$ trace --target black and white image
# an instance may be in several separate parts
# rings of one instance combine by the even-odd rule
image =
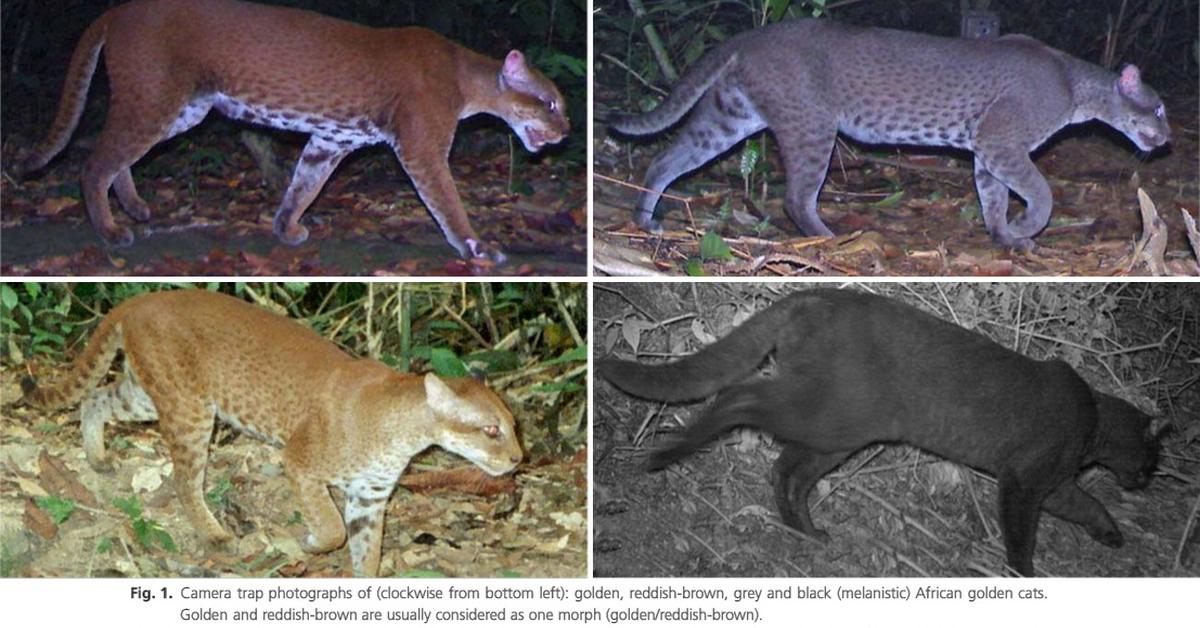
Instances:
[[[1184,547],[1190,502],[1175,462],[1186,458],[1195,414],[1196,303],[1194,289],[1183,284],[889,284],[813,287],[773,284],[598,284],[596,288],[597,388],[595,574],[602,576],[966,576],[970,575],[1115,576],[1194,574],[1197,565]]]

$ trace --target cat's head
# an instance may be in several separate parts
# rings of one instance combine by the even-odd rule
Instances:
[[[1160,98],[1154,90],[1142,82],[1138,68],[1133,65],[1125,65],[1113,83],[1107,104],[1108,111],[1104,117],[1105,121],[1123,133],[1142,150],[1149,151],[1169,141],[1170,133],[1166,118],[1165,108]]]
[[[565,100],[553,82],[536,69],[528,64],[524,55],[519,51],[513,50],[506,56],[498,79],[501,92],[499,110],[493,112],[506,121],[529,151],[535,152],[547,145],[559,142],[568,134],[570,126],[565,113]]]
[[[490,474],[499,475],[509,472],[522,460],[524,454],[517,436],[514,418],[500,398],[484,384],[472,378],[445,378],[429,373],[424,376],[426,402],[436,417],[436,430],[433,441],[442,448],[464,457]]]
[[[1094,393],[1099,418],[1097,440],[1093,451],[1092,460],[1112,471],[1123,488],[1144,488],[1158,464],[1159,447],[1159,436],[1166,423],[1164,419],[1156,419],[1142,412],[1129,403],[1116,397],[1098,392]]]

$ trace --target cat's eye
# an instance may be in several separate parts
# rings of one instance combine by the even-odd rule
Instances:
[[[495,438],[499,436],[500,430],[497,425],[490,425],[483,428],[484,434],[491,438]]]
[[[1159,119],[1165,119],[1165,106],[1160,104],[1155,110],[1155,116]]]
[[[556,112],[558,109],[558,105],[556,100],[548,100],[543,102],[550,113]]]

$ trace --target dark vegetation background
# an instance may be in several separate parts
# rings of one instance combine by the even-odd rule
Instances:
[[[595,383],[594,569],[597,576],[979,576],[1005,573],[1004,550],[997,523],[994,480],[906,445],[873,445],[854,455],[815,486],[809,497],[814,523],[833,537],[827,545],[787,532],[780,524],[768,475],[779,449],[770,438],[753,429],[736,429],[715,439],[679,463],[653,474],[643,470],[644,457],[680,424],[694,419],[704,404],[680,405],[644,401],[625,395],[601,379]],[[1172,420],[1155,480],[1144,491],[1122,491],[1108,472],[1094,469],[1080,476],[1079,483],[1107,507],[1124,535],[1125,547],[1114,551],[1093,541],[1081,528],[1043,514],[1034,562],[1040,576],[1197,576],[1200,572],[1198,516],[1200,494],[1200,298],[1195,283],[887,283],[845,286],[894,298],[983,335],[1035,359],[1064,359],[1096,390],[1120,396],[1146,411]],[[612,357],[650,362],[675,359],[700,349],[703,336],[721,338],[748,316],[792,292],[815,286],[801,283],[711,283],[597,283],[593,334],[597,358]]]
[[[648,81],[662,86],[661,71],[642,35],[641,27],[650,22],[658,30],[669,56],[681,71],[714,44],[742,31],[773,22],[818,14],[854,24],[916,31],[955,38],[960,34],[961,0],[747,0],[740,2],[712,2],[697,0],[648,0],[640,3],[623,0],[596,0],[595,33],[598,51],[626,51],[619,59]],[[1194,96],[1197,88],[1197,23],[1200,13],[1197,0],[992,0],[987,8],[1001,16],[1001,33],[1023,33],[1076,56],[1114,69],[1124,63],[1134,63],[1143,71],[1143,79],[1161,91]],[[606,85],[627,84],[632,102],[646,92],[629,73],[597,53],[597,82]],[[641,4],[647,12],[639,20],[630,8]],[[1179,111],[1179,115],[1195,116],[1195,111]]]
[[[593,218],[598,269],[613,275],[665,274],[786,276],[819,274],[942,276],[1162,274],[1156,260],[1143,271],[1126,243],[1143,229],[1136,190],[1144,187],[1165,224],[1168,264],[1180,263],[1171,272],[1196,274],[1182,212],[1196,216],[1198,198],[1197,121],[1200,0],[749,0],[718,2],[702,0],[597,0],[594,18],[595,121]],[[996,12],[1002,34],[1023,33],[1087,61],[1114,69],[1133,62],[1164,100],[1172,130],[1171,145],[1149,155],[1137,152],[1123,135],[1100,122],[1068,126],[1032,155],[1055,191],[1051,226],[1039,236],[1037,255],[1003,255],[985,236],[968,152],[942,148],[860,144],[840,136],[818,204],[836,239],[814,242],[805,238],[783,212],[785,174],[770,132],[753,135],[723,155],[675,181],[666,192],[689,200],[663,198],[657,209],[666,229],[661,238],[648,238],[629,221],[648,161],[677,136],[672,129],[647,137],[624,137],[607,128],[611,114],[650,111],[668,94],[676,79],[706,51],[733,35],[771,23],[808,17],[954,37],[960,36],[963,8],[969,6]]]
[[[515,47],[526,53],[532,62],[557,84],[568,101],[568,113],[574,128],[564,147],[550,150],[567,150],[578,164],[584,160],[586,108],[586,0],[520,0],[513,2],[494,2],[490,0],[442,0],[431,2],[400,0],[365,0],[330,2],[318,0],[261,0],[262,4],[297,7],[375,27],[418,25],[433,29],[468,47],[498,59]],[[56,108],[68,62],[78,38],[88,24],[107,9],[125,2],[118,0],[12,0],[0,5],[0,82],[3,86],[3,108],[0,119],[5,131],[5,149],[11,135],[18,132],[25,144],[35,143],[48,128]],[[107,77],[99,70],[90,89],[87,109],[75,138],[96,132],[102,124],[107,98],[96,95],[107,94]],[[245,127],[225,120],[232,134]],[[502,121],[493,120],[485,124],[495,124],[507,132]]]
[[[106,431],[117,468],[114,473],[97,473],[82,460],[80,436],[70,409],[43,413],[21,405],[19,383],[26,374],[52,380],[80,352],[102,315],[121,302],[141,293],[194,286],[228,293],[301,322],[355,356],[375,358],[399,370],[457,376],[481,373],[512,410],[526,455],[517,475],[474,490],[452,470],[424,474],[442,480],[415,481],[428,467],[473,469],[465,460],[434,448],[413,462],[389,505],[384,549],[396,572],[414,574],[418,564],[430,575],[581,577],[587,565],[587,291],[583,283],[52,283],[0,283],[0,447],[4,452],[0,509],[12,523],[0,533],[0,576],[190,575],[342,575],[350,572],[346,550],[315,556],[301,552],[293,540],[303,533],[285,477],[265,469],[278,463],[276,449],[218,426],[208,472],[209,503],[220,520],[240,538],[229,553],[198,548],[169,486],[146,493],[131,491],[129,476],[167,464],[166,450],[153,425],[109,425]]]
[[[71,52],[89,23],[119,0],[16,0],[0,4],[0,141],[3,261],[5,274],[49,276],[344,276],[372,274],[458,276],[498,272],[493,267],[460,260],[443,238],[389,147],[382,144],[356,150],[329,180],[316,204],[328,211],[306,216],[314,237],[300,247],[283,246],[268,229],[307,135],[240,123],[216,114],[182,137],[156,145],[134,168],[134,177],[152,210],[152,219],[139,227],[135,245],[119,250],[103,247],[86,220],[78,174],[106,117],[110,94],[106,70],[99,68],[93,79],[82,118],[67,148],[42,171],[20,178],[11,167],[47,133],[56,110]],[[586,228],[587,12],[585,0],[339,1],[269,0],[263,4],[290,6],[374,27],[424,26],[497,60],[516,48],[560,87],[573,128],[565,141],[533,154],[526,151],[502,119],[480,114],[459,124],[449,162],[472,223],[485,239],[502,245],[509,259],[498,273],[521,276],[577,276],[586,274]]]

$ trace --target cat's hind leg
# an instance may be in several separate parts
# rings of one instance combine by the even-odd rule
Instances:
[[[133,180],[130,167],[127,166],[118,172],[113,182],[113,188],[122,207],[127,214],[136,221],[143,222],[149,220],[151,214],[149,206],[140,196]],[[188,130],[201,122],[212,108],[214,99],[209,95],[204,95],[192,99],[178,112],[177,116],[162,136],[154,143],[160,143]]]
[[[96,389],[82,399],[78,412],[85,451],[89,463],[95,470],[110,471],[112,467],[105,448],[103,431],[106,423],[113,421],[128,421],[149,422],[156,421],[158,417],[154,404],[150,398],[137,382],[127,365],[122,379]]]
[[[107,243],[114,246],[127,246],[133,242],[133,231],[116,224],[110,209],[108,190],[114,188],[122,207],[135,220],[144,221],[150,217],[149,207],[138,194],[129,167],[142,158],[154,145],[197,124],[211,107],[211,103],[193,103],[190,95],[191,86],[167,76],[136,78],[126,75],[121,64],[109,59],[112,98],[107,118],[94,150],[84,167],[82,185],[85,201],[93,226]]]
[[[702,98],[670,145],[653,159],[645,174],[643,187],[648,190],[640,193],[634,222],[648,232],[661,232],[662,226],[655,218],[655,209],[665,189],[679,177],[701,166],[729,149],[746,137],[765,128],[765,122],[741,90],[721,85],[714,87]]]
[[[822,542],[829,541],[829,534],[813,525],[807,502],[807,496],[817,481],[843,461],[851,452],[842,452],[831,454],[824,454],[795,443],[785,442],[783,450],[773,466],[771,473],[776,501],[782,521],[790,527],[806,535]]]

